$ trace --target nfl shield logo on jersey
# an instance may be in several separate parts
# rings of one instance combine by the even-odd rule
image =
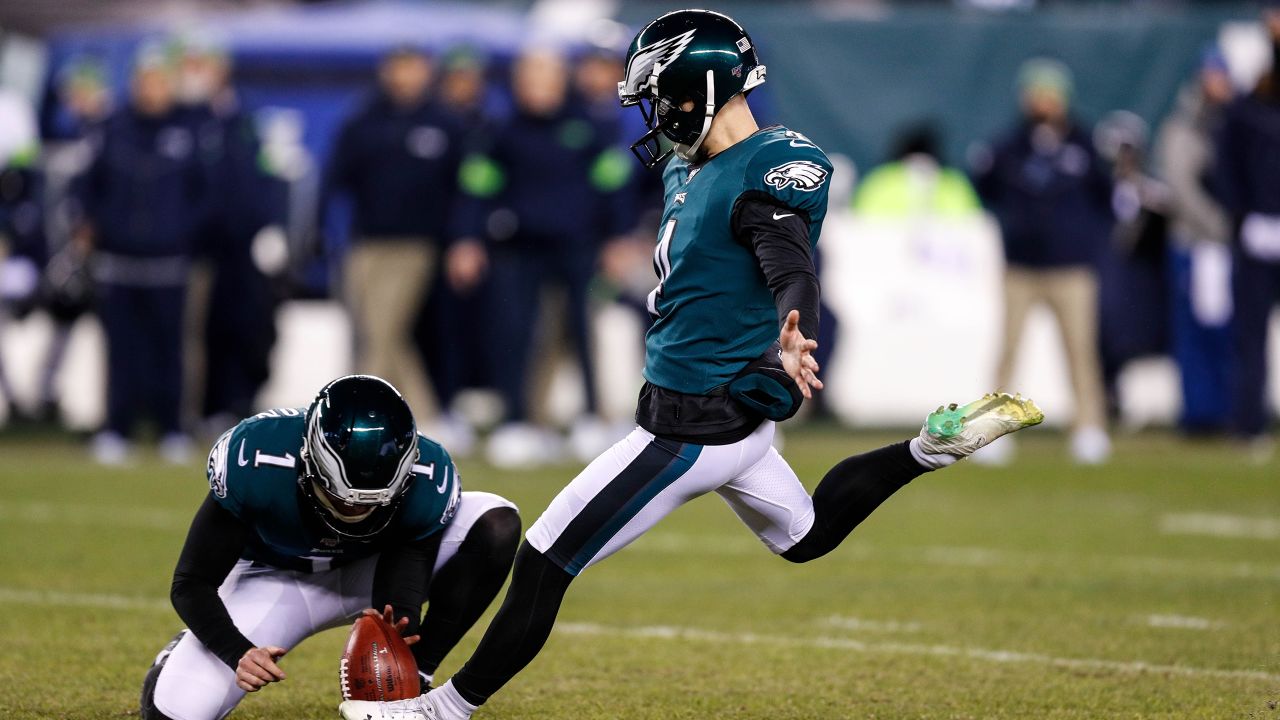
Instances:
[[[764,182],[780,190],[790,186],[805,192],[810,192],[820,187],[825,180],[828,173],[826,169],[814,162],[799,160],[786,163],[771,169],[764,175]]]

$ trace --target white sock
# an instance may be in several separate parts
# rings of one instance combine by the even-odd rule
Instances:
[[[433,675],[424,672],[419,669],[418,674],[420,678],[420,681],[428,686],[433,686]]]
[[[466,701],[454,687],[451,680],[440,687],[432,690],[428,695],[441,713],[441,720],[468,720],[479,707]]]
[[[920,465],[928,470],[934,470],[943,468],[954,464],[959,458],[953,455],[942,453],[937,454],[925,452],[921,446],[921,441],[918,436],[913,438],[909,443],[910,452],[913,457]]]

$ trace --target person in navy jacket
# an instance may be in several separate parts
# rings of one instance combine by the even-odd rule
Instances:
[[[160,431],[162,454],[172,462],[186,462],[192,448],[180,422],[183,369],[182,343],[187,280],[194,237],[204,220],[210,190],[198,161],[196,138],[175,104],[173,68],[165,49],[147,44],[139,51],[133,72],[130,103],[105,123],[97,153],[79,187],[85,218],[76,241],[93,248],[93,275],[99,287],[99,311],[107,341],[107,421],[92,447],[97,460],[111,464],[127,460],[129,440],[143,414],[149,415]]]
[[[413,343],[413,328],[426,298],[442,244],[447,241],[455,201],[462,147],[461,130],[454,115],[435,101],[430,93],[436,69],[433,60],[417,48],[405,46],[392,51],[380,62],[378,92],[342,127],[329,162],[324,205],[340,193],[349,196],[353,206],[352,241],[343,264],[344,292],[356,327],[356,369],[385,378],[400,388],[415,415],[432,428],[438,412],[421,357]]]
[[[1093,147],[1089,131],[1068,114],[1073,79],[1068,68],[1060,62],[1039,57],[1023,64],[1019,78],[1023,116],[1013,129],[974,155],[974,187],[1000,226],[1008,266],[1004,281],[1005,321],[1004,344],[997,372],[996,387],[1010,388],[1017,351],[1027,313],[1036,304],[1045,303],[1055,313],[1066,349],[1075,399],[1073,455],[1079,463],[1100,463],[1109,456],[1110,445],[1105,429],[1105,403],[1098,345],[1098,267],[1112,231],[1111,182]],[[1012,442],[996,447],[1003,456],[1013,447]],[[1007,458],[987,454],[987,460],[1002,461]]]
[[[203,306],[203,311],[191,314],[202,322],[190,332],[203,351],[200,415],[210,431],[221,432],[231,421],[253,413],[256,395],[269,376],[269,356],[276,338],[277,276],[288,267],[288,248],[282,227],[288,204],[286,184],[276,174],[261,144],[255,116],[242,108],[231,78],[232,66],[228,50],[213,38],[195,35],[182,38],[179,94],[182,110],[197,140],[201,165],[216,191],[210,206],[209,219],[199,235],[198,252],[211,274],[206,295],[192,301]]]
[[[505,465],[525,465],[547,459],[545,449],[554,445],[544,432],[534,427],[532,362],[537,334],[548,335],[544,324],[565,332],[575,351],[582,378],[587,417],[595,417],[599,410],[592,356],[588,290],[596,270],[600,246],[605,240],[629,229],[631,215],[624,190],[630,177],[631,159],[617,145],[617,123],[599,122],[571,92],[567,60],[557,52],[540,49],[526,52],[514,64],[511,81],[516,109],[510,118],[495,122],[482,146],[464,162],[461,178],[464,193],[458,242],[451,249],[448,263],[451,284],[464,288],[477,282],[487,269],[491,291],[490,330],[494,378],[506,406],[506,422],[490,439],[489,460]],[[540,299],[546,287],[561,288],[565,301],[565,311],[540,316]],[[562,317],[563,328],[545,321]]]
[[[1232,375],[1231,430],[1245,440],[1261,440],[1269,420],[1266,408],[1266,354],[1269,317],[1280,293],[1280,2],[1266,9],[1264,20],[1272,42],[1273,66],[1250,92],[1229,105],[1218,135],[1214,189],[1237,229],[1233,253],[1233,333],[1234,365]]]

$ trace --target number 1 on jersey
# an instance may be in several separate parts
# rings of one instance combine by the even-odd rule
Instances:
[[[677,218],[672,217],[664,227],[662,235],[654,251],[654,268],[659,280],[658,285],[649,293],[647,301],[647,308],[650,314],[656,317],[659,313],[657,306],[658,299],[661,295],[663,285],[671,271],[670,254],[670,243],[673,238],[677,222]]]

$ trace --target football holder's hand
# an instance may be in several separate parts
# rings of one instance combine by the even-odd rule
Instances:
[[[392,606],[387,603],[381,613],[374,609],[370,608],[364,610],[362,615],[375,617],[381,616],[384,621],[398,632],[407,646],[411,646],[420,641],[421,636],[417,634],[407,636],[404,634],[409,622],[409,617],[402,617],[398,622],[394,618],[394,612]]]
[[[287,650],[278,646],[253,647],[243,655],[236,668],[236,685],[246,692],[255,692],[270,683],[282,681],[287,678],[285,673],[275,662],[285,655]]]
[[[798,327],[800,317],[798,310],[791,310],[786,317],[779,339],[783,368],[798,386],[804,398],[811,399],[815,390],[822,390],[823,384],[817,376],[820,366],[812,354],[818,347],[818,341],[804,338]]]

